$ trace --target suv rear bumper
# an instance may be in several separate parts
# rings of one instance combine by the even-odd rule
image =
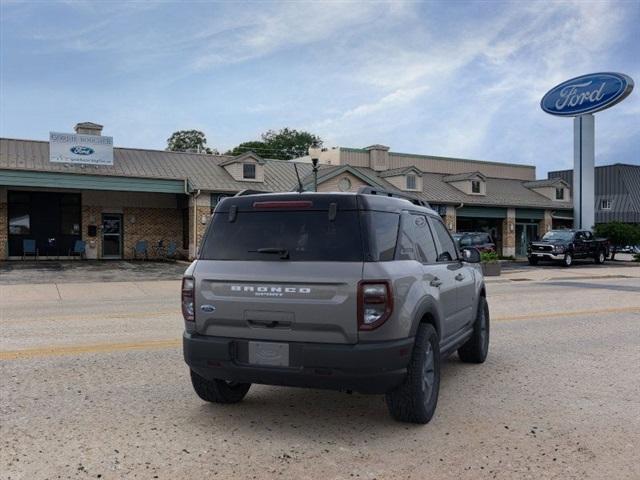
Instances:
[[[290,367],[257,366],[248,364],[247,355],[249,340],[206,336],[184,332],[183,341],[184,359],[191,369],[204,378],[261,384],[331,389],[336,390],[351,390],[363,393],[384,393],[400,385],[405,377],[413,346],[414,338],[386,342],[364,343],[352,345],[291,342],[289,349]]]

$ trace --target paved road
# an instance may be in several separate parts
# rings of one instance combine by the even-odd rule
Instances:
[[[637,447],[640,443],[640,271],[627,267],[622,278],[590,278],[577,270],[568,278],[554,279],[545,272],[546,281],[504,281],[489,283],[489,298],[493,318],[491,356],[485,365],[464,365],[454,357],[445,363],[439,405],[435,418],[427,427],[395,423],[388,417],[382,397],[288,388],[254,386],[243,404],[228,407],[203,404],[192,391],[178,345],[181,328],[176,281],[57,285],[58,295],[39,302],[32,301],[39,291],[24,292],[12,285],[0,290],[0,379],[0,478],[15,479],[72,478],[316,478],[337,479],[436,478],[441,479],[640,478]]]

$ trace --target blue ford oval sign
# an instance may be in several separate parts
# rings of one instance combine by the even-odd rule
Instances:
[[[628,76],[620,73],[604,72],[580,76],[564,82],[549,90],[541,100],[541,108],[549,114],[561,116],[576,116],[596,112],[611,107],[626,98],[632,91],[634,84],[633,80]]]
[[[90,155],[96,152],[93,148],[85,146],[74,146],[70,148],[70,150],[73,154],[80,155]]]

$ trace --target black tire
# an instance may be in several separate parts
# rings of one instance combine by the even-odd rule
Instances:
[[[566,253],[563,260],[562,261],[562,266],[569,268],[573,263],[573,257],[571,253]]]
[[[489,346],[490,326],[490,318],[488,305],[485,297],[481,296],[480,299],[472,336],[465,344],[458,349],[458,355],[463,362],[470,363],[483,363],[487,358]]]
[[[425,424],[430,421],[436,409],[440,382],[440,356],[438,335],[432,325],[423,323],[419,326],[406,378],[400,386],[386,394],[386,403],[391,416],[398,421],[421,424]]]
[[[604,264],[606,259],[606,255],[605,251],[601,250],[602,251],[597,252],[594,258],[595,263],[598,264]]]
[[[208,380],[190,370],[192,384],[195,391],[200,398],[208,402],[227,404],[237,403],[243,400],[251,386],[251,383],[236,383],[218,379]]]
[[[530,265],[534,266],[538,264],[539,261],[538,258],[532,257],[528,257],[528,261]]]

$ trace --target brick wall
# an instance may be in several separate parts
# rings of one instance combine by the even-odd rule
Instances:
[[[457,218],[456,207],[451,205],[446,205],[446,213],[444,218],[444,222],[448,229],[452,232],[457,232]]]
[[[180,209],[124,207],[123,212],[124,242],[123,249],[123,256],[126,260],[134,258],[133,252],[136,242],[143,240],[147,240],[149,247],[149,258],[155,258],[156,254],[154,247],[158,244],[158,241],[163,240],[165,248],[171,240],[180,248],[182,243],[182,219]]]
[[[210,207],[207,207],[198,205],[196,208],[196,252],[201,244],[206,228],[208,222],[211,216]],[[193,205],[189,211],[189,232],[190,246],[193,235]],[[190,257],[194,258],[196,253],[190,252]],[[202,222],[202,218],[206,219],[206,223],[204,225]]]
[[[544,215],[544,219],[540,220],[538,234],[540,238],[546,233],[552,229],[553,221],[552,214],[550,210],[545,210]]]
[[[81,219],[82,239],[86,244],[86,252],[87,258],[99,258],[102,250],[101,241],[101,233],[99,228],[95,237],[88,237],[88,225],[94,225],[99,226],[101,223],[101,207],[83,205],[81,211]]]
[[[515,256],[516,239],[515,230],[516,213],[514,208],[507,208],[507,218],[503,220],[502,227],[502,240],[503,244],[502,249],[502,255],[507,256]]]

